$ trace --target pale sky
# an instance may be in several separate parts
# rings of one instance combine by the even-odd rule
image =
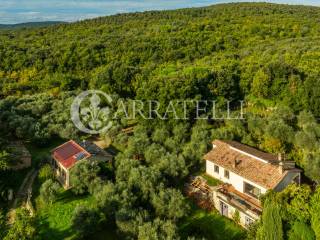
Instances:
[[[247,2],[251,0],[236,1],[238,0],[49,0],[45,1],[37,0],[0,0],[0,24],[8,24],[25,22],[44,21],[68,21],[68,22],[101,16],[111,15],[116,13],[133,12],[151,10],[176,9],[176,8],[193,7],[205,6],[219,3],[234,2]],[[296,4],[320,6],[320,0],[264,0],[264,2]]]

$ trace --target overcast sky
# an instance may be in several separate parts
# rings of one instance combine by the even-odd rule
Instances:
[[[226,2],[242,2],[235,0],[51,0],[47,1],[35,0],[0,0],[0,24],[8,24],[35,21],[73,21],[101,16],[109,15],[118,13],[129,12],[152,10],[173,9],[187,7],[196,7],[209,5]],[[297,4],[320,6],[320,0],[263,0],[266,2]],[[251,0],[243,0],[247,2]]]

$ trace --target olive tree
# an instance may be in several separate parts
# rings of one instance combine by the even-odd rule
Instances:
[[[47,179],[42,185],[40,189],[40,195],[42,199],[46,202],[52,203],[57,199],[60,188],[60,185],[56,182],[51,179]]]

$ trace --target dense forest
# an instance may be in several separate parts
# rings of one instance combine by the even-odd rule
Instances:
[[[115,159],[114,170],[105,177],[100,177],[101,169],[82,166],[79,188],[74,189],[76,195],[88,194],[94,198],[92,206],[80,206],[74,213],[73,226],[79,237],[85,238],[94,231],[109,225],[114,226],[122,238],[135,239],[210,239],[206,232],[199,230],[186,237],[180,226],[190,210],[190,205],[181,192],[181,187],[188,176],[203,170],[202,155],[210,149],[210,142],[214,139],[233,139],[272,153],[283,153],[304,170],[306,186],[291,186],[282,193],[268,193],[263,200],[265,210],[261,219],[247,234],[239,234],[233,239],[320,239],[319,189],[320,177],[320,125],[318,121],[320,113],[320,8],[259,3],[243,3],[239,4],[224,4],[201,8],[126,14],[98,18],[74,23],[27,29],[0,30],[0,128],[2,141],[0,147],[0,171],[5,172],[11,164],[10,151],[3,142],[13,139],[19,139],[38,146],[48,146],[53,139],[75,139],[87,137],[77,130],[71,122],[69,110],[71,102],[81,90],[98,89],[112,95],[116,106],[118,100],[157,100],[165,106],[172,100],[215,100],[222,105],[227,100],[233,102],[245,99],[245,120],[206,121],[202,120],[136,120],[133,135],[125,134],[120,130],[132,124],[122,119],[115,121],[107,137],[120,149]],[[37,238],[35,219],[27,219],[21,211],[16,225],[0,227],[6,239],[23,239],[33,239]],[[42,192],[56,192],[54,182],[46,182],[41,186]],[[21,224],[29,225],[21,234]],[[189,116],[194,115],[194,109],[190,109]]]
[[[10,24],[0,24],[0,29],[18,29],[29,28],[46,27],[52,25],[54,25],[63,23],[65,22],[57,21],[47,21],[43,22],[28,22],[24,23]]]

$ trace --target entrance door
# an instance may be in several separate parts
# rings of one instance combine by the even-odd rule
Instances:
[[[221,201],[220,202],[220,211],[221,215],[228,217],[228,205],[224,203]]]

